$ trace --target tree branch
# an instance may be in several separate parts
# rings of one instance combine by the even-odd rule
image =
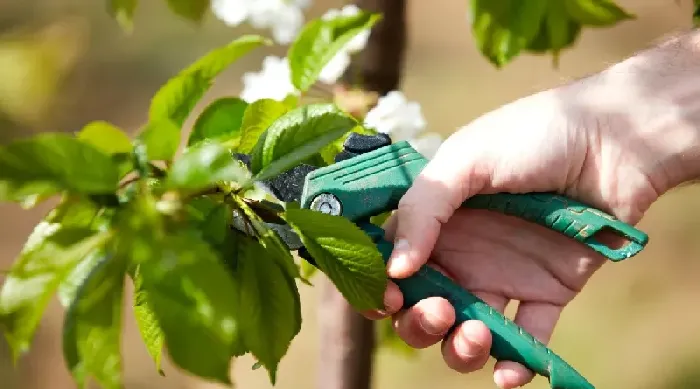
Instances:
[[[375,345],[375,334],[374,323],[359,315],[346,301],[330,281],[322,279],[322,297],[319,310],[321,350],[317,388],[322,389],[370,389],[372,380],[372,368]],[[342,80],[347,84],[361,86],[364,90],[377,92],[381,96],[400,87],[407,36],[406,19],[406,0],[359,0],[354,3],[363,10],[381,13],[384,17],[373,29],[365,50],[355,58]]]

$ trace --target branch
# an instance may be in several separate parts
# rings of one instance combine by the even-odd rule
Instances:
[[[317,385],[319,389],[370,389],[372,380],[372,368],[375,345],[375,332],[374,323],[366,319],[355,311],[327,279],[322,280],[322,298],[319,311],[321,344],[318,380]],[[381,13],[384,17],[373,29],[365,50],[355,58],[342,79],[346,84],[359,85],[366,91],[373,91],[383,95],[398,88],[401,80],[407,36],[406,25],[406,0],[359,0],[354,3],[363,10]]]

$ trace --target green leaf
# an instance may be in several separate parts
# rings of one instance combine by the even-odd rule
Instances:
[[[88,254],[106,243],[110,236],[110,232],[97,232],[82,228],[61,227],[57,224],[40,222],[28,239],[19,257],[13,265],[0,290],[0,319],[6,338],[12,349],[15,360],[28,349],[38,324],[51,296],[76,265]]]
[[[293,280],[269,257],[273,254],[253,239],[241,237],[239,241],[239,258],[236,273],[240,289],[239,312],[242,319],[241,326],[245,339],[245,343],[251,352],[268,371],[271,383],[275,384],[278,365],[288,350],[292,340],[296,335],[301,324],[301,316],[300,307],[297,303],[299,293]]]
[[[261,217],[242,200],[237,195],[234,199],[239,209],[243,211],[243,215],[246,217],[263,246],[278,263],[281,268],[284,269],[288,276],[292,278],[297,278],[300,276],[298,268],[288,248],[276,233],[265,224]],[[237,209],[235,213],[240,214]]]
[[[324,147],[351,130],[357,125],[357,121],[332,104],[312,104],[290,111],[279,118],[262,134],[251,155],[251,169],[257,180],[264,180],[282,173],[318,152]]]
[[[333,216],[314,211],[303,209],[289,209],[286,213],[286,219],[299,235],[306,248],[312,256],[320,268],[330,279],[352,306],[359,310],[383,309],[383,298],[387,280],[384,263],[381,254],[369,237],[352,222],[340,216]]]
[[[240,142],[237,148],[237,152],[247,154],[251,152],[258,141],[262,133],[276,120],[288,111],[288,107],[285,104],[272,99],[260,99],[250,104],[245,111],[242,121]]]
[[[323,167],[335,163],[335,159],[336,155],[344,150],[344,143],[348,136],[352,133],[356,133],[366,135],[376,135],[377,131],[376,130],[359,125],[357,125],[350,131],[345,134],[340,138],[334,141],[328,145],[323,148],[319,153],[320,158],[324,161]]]
[[[185,152],[178,160],[174,162],[168,177],[168,186],[172,188],[195,190],[205,188],[216,184],[221,181],[230,181],[242,183],[248,179],[249,173],[247,169],[243,163],[233,158],[228,150],[221,145],[212,143],[204,143]]]
[[[134,314],[140,334],[146,346],[148,353],[153,359],[157,369],[160,375],[165,376],[161,366],[161,361],[162,351],[164,344],[164,335],[156,316],[149,304],[149,297],[148,293],[143,287],[143,281],[140,273],[139,266],[137,266],[132,278],[134,283]]]
[[[105,254],[100,251],[93,251],[78,263],[58,287],[58,297],[59,301],[63,307],[70,307],[77,295],[80,287],[84,282],[96,266],[105,259]]]
[[[138,0],[108,0],[108,13],[116,20],[123,30],[130,33],[133,29],[133,18],[138,4]]]
[[[48,196],[63,190],[87,194],[104,194],[116,191],[119,179],[117,167],[110,157],[94,147],[67,134],[53,133],[43,133],[30,138],[18,140],[0,148],[0,201],[22,201],[33,195]]]
[[[234,352],[242,349],[239,330],[243,317],[237,303],[238,290],[230,273],[218,258],[209,245],[193,233],[177,232],[158,242],[151,260],[141,263],[142,284],[148,295],[148,301],[163,331],[170,359],[182,369],[197,376],[230,385],[229,366]]]
[[[582,26],[568,16],[565,6],[563,2],[550,2],[544,19],[543,19],[540,31],[533,41],[527,46],[527,50],[536,53],[552,52],[554,64],[555,68],[558,64],[559,54],[563,49],[573,46],[581,31]]]
[[[323,68],[347,43],[360,33],[373,27],[380,19],[380,15],[365,12],[361,12],[356,15],[339,17],[331,20],[316,19],[306,25],[288,51],[292,83],[300,91],[305,92],[316,82]]]
[[[492,1],[488,0],[471,0],[472,31],[479,50],[492,64],[499,68],[510,62],[534,39],[538,32],[550,0],[531,0],[527,1],[509,0]]]
[[[126,258],[118,256],[106,256],[89,274],[79,289],[75,300],[66,313],[63,331],[63,355],[79,388],[83,388],[90,375],[105,389],[122,389],[121,332],[123,285],[127,266]]]
[[[49,212],[45,219],[46,222],[60,224],[66,227],[72,227],[89,228],[95,224],[98,214],[100,210],[95,203],[83,197],[64,195],[59,204]]]
[[[206,108],[196,121],[188,140],[188,146],[192,146],[203,141],[211,141],[219,143],[224,143],[230,147],[235,147],[238,143],[240,136],[242,119],[248,103],[241,99],[237,98],[228,97],[216,100]]]
[[[308,281],[309,280],[317,273],[318,268],[312,265],[308,262],[307,261],[302,259],[300,263],[300,274],[302,278]]]
[[[694,7],[692,17],[693,25],[696,26],[700,25],[700,0],[694,0]]]
[[[225,69],[250,51],[263,45],[271,45],[270,41],[262,37],[254,35],[245,35],[224,46],[210,52],[185,69],[169,81],[157,92],[152,100],[149,112],[149,116],[151,120],[166,118],[171,120],[180,128],[194,107],[211,86],[214,79]]]
[[[132,144],[129,136],[117,127],[105,121],[94,121],[85,126],[77,135],[78,139],[94,146],[101,151],[107,154],[131,153],[132,149]]]
[[[210,0],[167,0],[167,3],[170,9],[176,14],[188,20],[196,22],[201,22],[210,5]]]
[[[148,160],[156,160],[171,161],[176,153],[181,139],[180,128],[174,124],[170,119],[161,119],[159,120],[153,120],[149,122],[138,136],[138,140],[145,146]]]
[[[612,26],[621,21],[635,19],[634,15],[627,12],[613,1],[609,0],[570,0],[561,3],[565,5],[567,13],[572,19],[584,25],[597,26]]]

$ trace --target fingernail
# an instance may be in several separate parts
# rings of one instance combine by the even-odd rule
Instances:
[[[384,304],[386,311],[394,313],[401,309],[401,299],[399,293],[391,287],[388,287],[385,293],[384,298]]]
[[[419,324],[421,328],[425,332],[430,335],[440,335],[444,331],[447,326],[446,321],[436,315],[423,313],[419,318]]]
[[[409,266],[409,258],[408,258],[410,247],[408,241],[405,239],[400,239],[395,243],[392,255],[388,264],[388,272],[393,275],[399,274],[406,270]]]
[[[483,355],[484,349],[483,345],[470,339],[462,334],[458,334],[456,344],[456,352],[463,358],[472,358]]]

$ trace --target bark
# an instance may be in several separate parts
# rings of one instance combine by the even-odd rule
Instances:
[[[319,313],[320,325],[320,360],[317,387],[321,389],[370,389],[372,380],[372,370],[375,341],[374,323],[366,319],[355,311],[346,301],[329,280],[319,278],[322,283],[322,296]],[[384,17],[374,28],[364,51],[357,55],[344,77],[344,83],[355,85],[360,84],[363,89],[377,92],[380,96],[400,87],[407,36],[406,29],[406,0],[359,0],[354,3],[364,10],[381,13]]]

